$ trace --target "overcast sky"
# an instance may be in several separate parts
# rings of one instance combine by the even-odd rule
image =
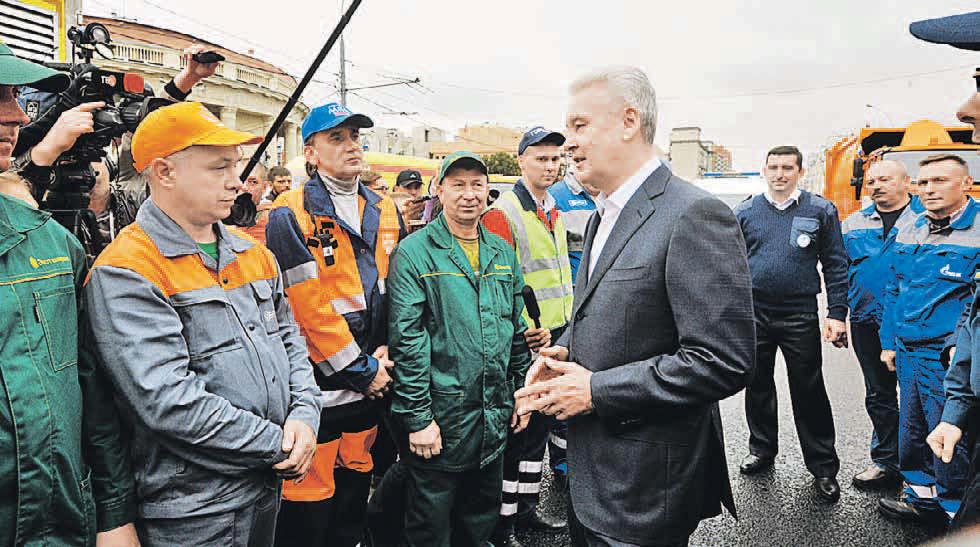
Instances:
[[[546,125],[563,129],[567,84],[584,71],[606,64],[632,64],[646,69],[657,91],[660,108],[657,141],[666,151],[671,127],[698,125],[706,138],[732,149],[737,170],[757,170],[768,147],[795,143],[810,154],[836,134],[851,132],[869,121],[875,125],[903,124],[925,117],[952,124],[956,107],[974,90],[971,67],[980,66],[980,54],[920,42],[907,33],[910,21],[978,10],[977,0],[821,0],[655,0],[365,0],[345,33],[351,88],[389,82],[398,77],[421,78],[424,88],[405,86],[357,91],[349,105],[372,116],[379,125],[408,128],[426,123],[453,132],[467,123],[494,122],[513,126]],[[138,21],[192,34],[242,52],[254,48],[255,55],[302,76],[340,16],[340,0],[275,0],[259,4],[228,0],[83,0],[87,13],[106,15],[112,10]],[[320,83],[304,94],[304,102],[315,105],[337,98],[333,89]],[[339,58],[334,51],[315,78],[335,84]],[[389,112],[418,112],[407,117]]]

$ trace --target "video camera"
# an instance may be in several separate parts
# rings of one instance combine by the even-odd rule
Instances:
[[[96,174],[90,164],[106,158],[106,150],[113,140],[135,130],[143,118],[154,109],[169,103],[167,99],[155,98],[153,92],[139,75],[104,70],[90,63],[95,53],[107,59],[113,57],[111,37],[106,27],[98,23],[90,23],[82,29],[71,27],[66,34],[72,45],[72,63],[45,63],[48,67],[67,73],[72,81],[68,89],[54,97],[54,103],[21,130],[18,147],[26,149],[41,142],[63,113],[84,103],[104,102],[106,106],[94,112],[94,131],[80,137],[71,148],[60,156],[53,167],[54,175],[41,203],[42,208],[51,212],[56,220],[74,233],[88,249],[101,248],[101,238],[94,213],[88,210],[89,193],[96,182]]]

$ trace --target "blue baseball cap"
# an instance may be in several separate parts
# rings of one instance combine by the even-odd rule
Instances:
[[[335,101],[312,109],[301,125],[302,138],[305,143],[313,134],[343,125],[361,128],[369,128],[374,126],[373,121],[365,115],[352,113],[348,108]]]
[[[536,126],[525,133],[520,142],[517,154],[521,155],[525,152],[526,148],[545,142],[559,146],[564,145],[566,138],[560,133],[555,131],[551,131],[541,126]]]
[[[963,14],[917,21],[910,24],[909,29],[912,35],[927,42],[949,45],[961,49],[980,51],[980,12],[973,12]]]

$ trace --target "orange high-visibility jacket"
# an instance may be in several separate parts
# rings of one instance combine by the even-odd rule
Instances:
[[[283,272],[284,286],[298,324],[307,342],[317,381],[324,393],[321,432],[329,430],[333,439],[338,433],[362,431],[376,425],[374,406],[363,394],[377,373],[378,361],[371,355],[378,347],[387,343],[385,280],[387,276],[389,258],[404,233],[398,211],[390,198],[378,196],[362,185],[358,186],[358,202],[362,220],[359,232],[348,226],[336,215],[332,199],[319,177],[315,176],[302,187],[285,193],[277,198],[267,226],[267,245],[275,255]]]

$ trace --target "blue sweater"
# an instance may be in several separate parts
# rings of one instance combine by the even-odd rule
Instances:
[[[847,318],[848,304],[847,255],[844,248],[839,217],[835,205],[822,197],[803,190],[797,203],[782,211],[778,210],[761,194],[745,201],[734,209],[744,235],[753,283],[753,296],[757,308],[780,313],[817,312],[816,296],[821,290],[817,262],[821,263],[826,287],[829,311],[828,317],[843,321]]]

